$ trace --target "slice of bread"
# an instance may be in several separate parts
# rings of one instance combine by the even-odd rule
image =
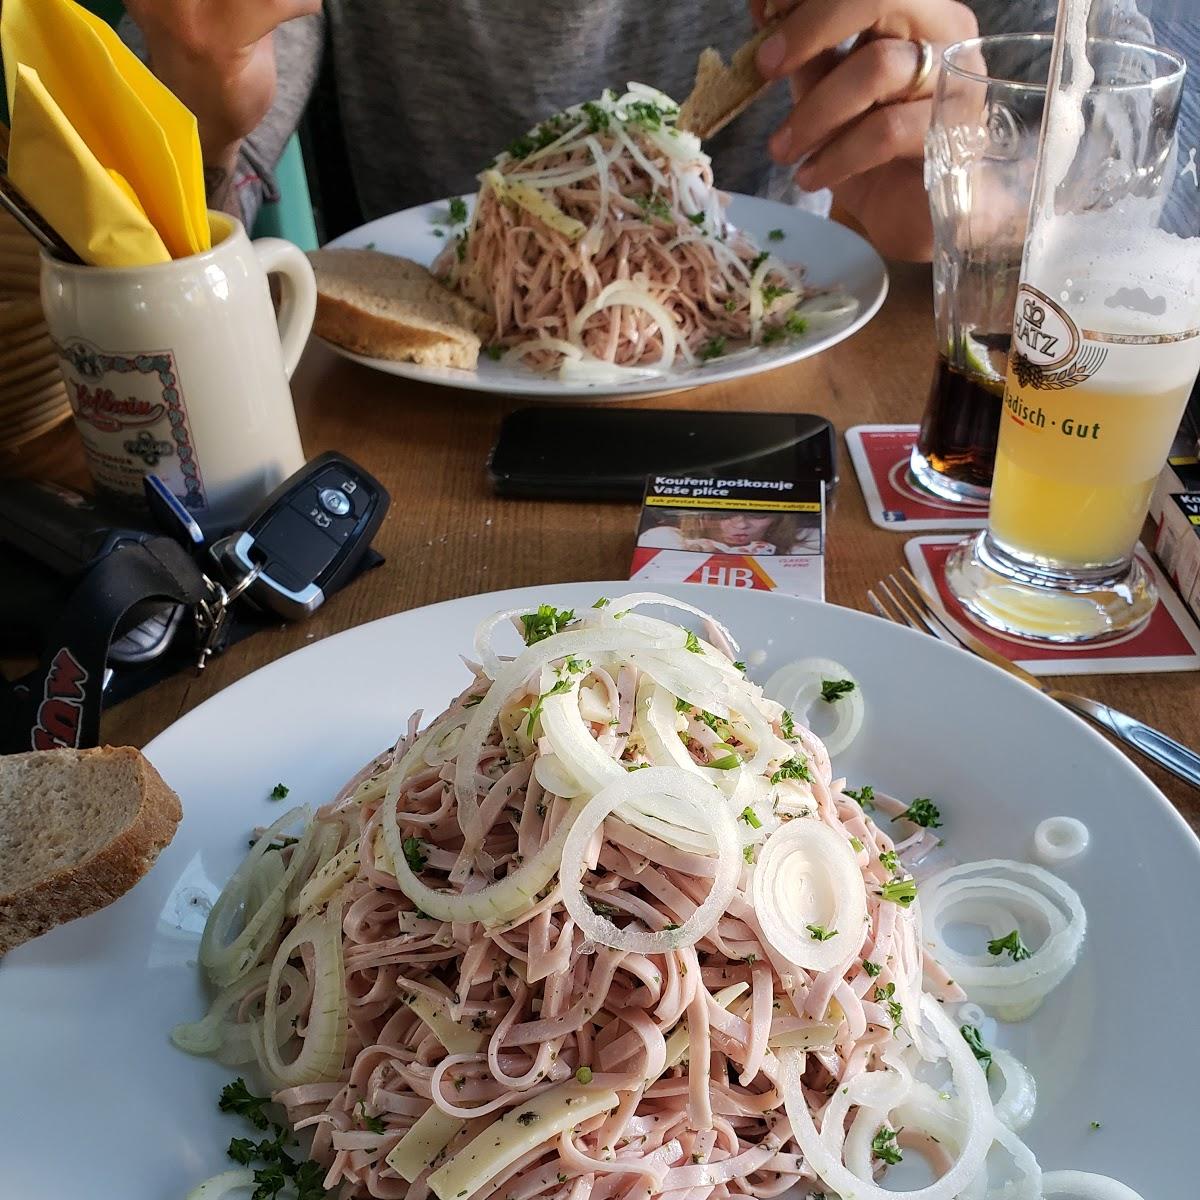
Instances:
[[[711,47],[704,49],[699,57],[693,89],[681,106],[677,121],[678,127],[705,139],[711,137],[748,107],[771,83],[761,78],[756,65],[756,54],[761,43],[775,31],[779,24],[778,19],[767,24],[733,54],[728,67],[723,61],[720,53]]]
[[[144,756],[132,747],[106,747],[87,750],[56,749],[0,757],[0,955],[55,926],[103,908],[133,887],[150,869],[159,853],[172,839],[182,814],[179,799]]]
[[[407,259],[372,250],[332,248],[309,253],[316,277],[318,297],[314,331],[334,344],[364,355],[425,365],[475,369],[483,337],[491,333],[491,319],[465,299],[442,285],[426,268]]]

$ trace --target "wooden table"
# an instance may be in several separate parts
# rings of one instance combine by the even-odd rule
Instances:
[[[353,365],[313,343],[292,382],[301,431],[308,455],[336,447],[359,461],[390,489],[393,503],[375,543],[388,561],[330,600],[311,620],[258,635],[214,661],[200,678],[180,674],[105,714],[103,730],[106,741],[141,745],[191,708],[254,669],[317,639],[389,613],[477,592],[548,582],[626,578],[631,556],[637,505],[496,499],[489,489],[483,466],[503,415],[519,404],[514,401],[416,384]],[[929,268],[894,265],[891,293],[882,311],[862,333],[814,359],[740,383],[715,385],[700,392],[640,402],[662,408],[713,407],[752,410],[809,410],[830,416],[840,431],[859,423],[916,420],[923,406],[934,353]],[[902,564],[903,536],[872,526],[842,445],[842,485],[836,494],[828,525],[827,595],[833,603],[864,609],[866,587]],[[1200,673],[1076,678],[1070,686],[1117,706],[1189,743],[1197,742]],[[79,484],[87,481],[72,427],[68,426],[24,450],[16,463],[0,464],[3,469]],[[1145,760],[1138,761],[1196,828],[1200,828],[1200,795]]]

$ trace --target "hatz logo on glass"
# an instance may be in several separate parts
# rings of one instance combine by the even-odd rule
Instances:
[[[1065,311],[1037,289],[1025,283],[1019,291],[1014,322],[1014,341],[1026,358],[1044,369],[1052,369],[1069,361],[1079,348],[1080,335],[1077,327]]]
[[[1043,293],[1026,283],[1019,288],[1014,319],[1012,350],[1012,372],[1021,388],[1057,390],[1073,387],[1087,380],[1102,366],[1107,354],[1107,349],[1090,342],[1085,344],[1078,327],[1065,310]]]

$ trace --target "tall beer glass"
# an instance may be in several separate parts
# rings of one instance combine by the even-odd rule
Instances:
[[[939,498],[958,503],[987,503],[992,478],[1016,294],[1019,281],[1052,45],[1050,34],[1009,34],[976,38],[951,45],[943,52],[925,153],[925,177],[934,231],[933,281],[934,315],[938,356],[910,467],[914,480]]]
[[[957,547],[945,566],[950,587],[975,618],[1009,635],[1060,643],[1089,642],[1125,635],[1147,621],[1156,601],[1153,584],[1133,553],[1150,498],[1200,364],[1200,227],[1194,147],[1180,145],[1177,126],[1186,72],[1185,60],[1162,46],[1087,36],[1087,1],[1062,0],[1006,381],[988,530]]]

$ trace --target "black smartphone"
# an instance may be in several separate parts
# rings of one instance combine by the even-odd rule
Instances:
[[[751,477],[823,481],[830,490],[836,483],[836,440],[830,421],[814,414],[639,409],[619,407],[539,406],[517,410],[504,419],[488,463],[489,476],[498,495],[593,500],[640,500],[648,476],[658,474],[700,476],[737,474]]]

